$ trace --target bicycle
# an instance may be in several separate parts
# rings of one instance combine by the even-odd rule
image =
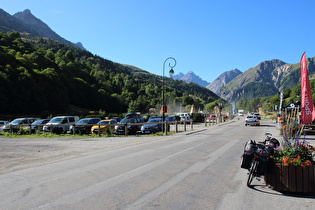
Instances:
[[[272,135],[270,133],[266,133],[266,138],[263,142],[259,142],[257,143],[254,141],[250,141],[254,144],[252,145],[253,149],[253,158],[249,169],[247,183],[247,185],[249,188],[254,177],[258,178],[260,176],[265,174],[268,164],[268,160],[269,156],[273,155],[273,152],[275,148],[279,146],[279,142],[276,138],[271,138]]]

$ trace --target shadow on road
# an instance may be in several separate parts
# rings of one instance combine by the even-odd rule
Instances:
[[[280,192],[272,189],[265,185],[253,185],[248,188],[250,188],[256,191],[266,194],[274,195],[279,196],[293,197],[298,198],[310,198],[314,199],[315,197],[315,193],[298,193],[284,192]]]

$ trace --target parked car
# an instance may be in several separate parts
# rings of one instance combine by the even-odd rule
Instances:
[[[186,116],[181,116],[180,121],[189,121],[190,120],[190,116],[188,115]]]
[[[123,119],[120,117],[114,117],[110,119],[115,120],[118,122],[119,122]]]
[[[68,131],[69,131],[70,126],[76,123],[79,119],[79,117],[77,116],[59,116],[53,118],[43,127],[43,131],[46,132],[51,132],[51,128],[53,133],[62,134],[60,133],[65,133]]]
[[[90,134],[92,126],[96,124],[101,121],[101,118],[85,118],[81,119],[73,125],[70,126],[68,132],[72,134],[73,134],[73,130],[75,129],[75,133],[78,134]]]
[[[161,117],[157,116],[151,116],[149,119],[149,120],[154,119],[159,119]]]
[[[166,122],[172,122],[176,121],[176,117],[174,116],[167,116],[165,119]]]
[[[216,120],[216,115],[212,114],[207,118],[207,120],[208,122]]]
[[[0,121],[0,131],[3,132],[3,129],[4,125],[9,124],[9,122],[7,121]]]
[[[128,134],[134,134],[140,131],[141,129],[141,124],[134,125],[132,124],[139,123],[144,123],[144,118],[135,113],[128,113],[115,127],[115,134],[125,134],[125,124],[127,124]]]
[[[245,126],[250,125],[256,125],[256,126],[260,125],[260,122],[256,115],[248,115],[247,117],[246,115],[245,122]]]
[[[31,133],[34,133],[38,130],[42,130],[43,126],[47,124],[50,120],[48,119],[42,119],[38,120],[32,123],[31,126]],[[30,127],[25,127],[26,129]]]
[[[3,131],[5,132],[9,132],[11,128],[13,132],[18,132],[22,126],[29,125],[38,119],[36,118],[18,118],[14,120],[10,122],[10,123],[3,126]]]
[[[110,128],[114,129],[114,127],[117,123],[117,121],[112,119],[110,120],[102,120],[97,123],[97,125],[94,125],[91,129],[91,133],[94,134],[98,134],[99,132],[99,127],[100,129],[100,134],[104,134],[107,133],[109,128],[112,127]]]
[[[141,133],[146,134],[146,133],[150,134],[152,133],[161,132],[162,130],[163,125],[162,122],[163,122],[162,118],[152,118],[154,119],[150,119],[147,123],[142,125],[141,128]]]

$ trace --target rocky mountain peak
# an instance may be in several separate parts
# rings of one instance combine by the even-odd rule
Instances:
[[[29,9],[27,9],[22,12],[18,12],[12,16],[6,12],[4,10],[0,9],[0,31],[4,32],[15,31],[22,33],[25,32],[30,34],[34,36],[42,37],[46,37],[63,43],[69,45],[73,46],[78,47],[85,50],[81,43],[75,44],[63,38],[53,31],[49,26],[39,19],[35,17]]]
[[[219,95],[221,89],[227,84],[239,75],[243,73],[241,71],[237,69],[232,69],[234,70],[227,71],[223,73],[207,86],[205,87],[209,89],[211,89],[210,90],[218,95]]]
[[[180,73],[174,76],[173,75],[173,79],[182,80],[182,81],[195,83],[203,87],[206,87],[209,83],[207,81],[203,80],[192,71],[187,72],[184,76],[184,74],[180,72]]]

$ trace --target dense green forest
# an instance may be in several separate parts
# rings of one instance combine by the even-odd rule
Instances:
[[[38,38],[21,38],[20,34],[16,32],[5,34],[0,32],[0,115],[11,115],[24,114],[42,116],[47,116],[53,114],[73,114],[73,106],[82,110],[97,111],[102,110],[108,113],[123,113],[136,111],[146,114],[150,108],[156,108],[158,111],[161,106],[162,77],[143,71],[134,72],[125,66],[102,58],[87,51],[60,43],[50,39]],[[193,104],[198,108],[215,101],[219,97],[209,90],[192,83],[186,83],[182,81],[165,78],[165,95],[171,111],[175,112],[176,106],[184,106]]]

